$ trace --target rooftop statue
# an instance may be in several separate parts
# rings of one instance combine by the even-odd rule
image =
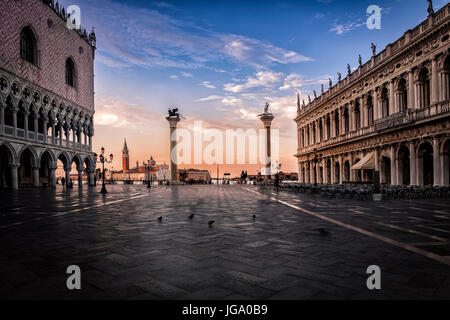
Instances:
[[[433,5],[432,0],[428,0],[428,8],[427,10],[429,15],[433,15],[434,13]]]

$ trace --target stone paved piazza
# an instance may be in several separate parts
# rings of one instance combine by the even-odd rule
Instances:
[[[253,186],[177,186],[152,188],[150,192],[143,186],[117,186],[108,186],[109,193],[104,197],[94,188],[64,190],[60,188],[1,194],[0,231],[0,297],[9,299],[24,298],[46,299],[51,298],[83,299],[87,298],[152,299],[305,299],[332,298],[359,299],[402,298],[450,298],[450,270],[449,266],[450,212],[449,200],[423,201],[387,201],[378,203],[331,199],[325,197],[274,191]],[[73,264],[79,265],[82,273],[82,290],[77,292],[66,290],[66,268]],[[382,268],[382,291],[369,291],[366,287],[366,267],[375,264]],[[325,228],[328,234],[319,233],[318,228]],[[212,227],[208,227],[209,220],[216,220]],[[163,215],[162,223],[156,220]],[[194,219],[187,219],[193,213]]]

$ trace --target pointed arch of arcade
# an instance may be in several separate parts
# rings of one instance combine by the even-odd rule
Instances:
[[[34,147],[29,145],[24,145],[18,155],[19,162],[18,173],[18,185],[20,188],[29,187],[39,187],[39,165],[38,161],[39,157]]]
[[[61,183],[64,185],[68,185],[70,181],[71,160],[73,158],[66,152],[64,151],[62,152],[60,152],[57,157],[57,160],[61,161],[63,167],[57,169],[61,169],[64,171],[64,175],[62,179],[61,177]]]
[[[57,160],[54,154],[51,150],[47,149],[42,152],[40,159],[39,176],[39,186],[49,186],[54,187],[56,184],[56,180],[55,171],[57,167]]]
[[[15,151],[13,147],[9,142],[5,141],[6,142],[0,142],[0,190],[5,189],[17,189],[17,156]]]

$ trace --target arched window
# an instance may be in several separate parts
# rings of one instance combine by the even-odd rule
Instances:
[[[326,131],[327,138],[328,140],[331,136],[331,122],[329,114],[326,119]]]
[[[334,116],[335,118],[335,136],[339,136],[340,134],[340,126],[339,117],[339,113],[340,112],[336,111]]]
[[[348,108],[345,108],[343,113],[344,123],[344,133],[348,133],[350,128],[349,116],[349,112]]]
[[[312,132],[313,130],[312,134],[313,140],[313,144],[315,144],[317,139],[316,134],[316,123],[314,122],[312,126]]]
[[[407,94],[406,81],[405,79],[401,79],[399,82],[398,87],[398,100],[399,110],[402,111],[406,110],[408,101],[407,100]]]
[[[368,125],[373,125],[374,121],[374,112],[373,101],[372,96],[368,96],[367,105],[367,117]]]
[[[383,87],[381,94],[382,112],[382,116],[383,118],[389,116],[389,102],[390,104],[388,90],[386,87]]]
[[[356,101],[355,108],[355,129],[360,129],[361,125],[361,119],[360,106],[358,101]]]
[[[430,76],[429,72],[427,68],[424,68],[420,71],[419,76],[419,80],[418,87],[420,108],[426,107],[430,106]]]
[[[66,73],[65,71],[66,77],[65,75],[66,80],[66,84],[71,85],[69,86],[75,87],[76,83],[75,70],[75,66],[73,60],[70,58],[69,57],[66,61],[65,67]]]
[[[35,36],[33,32],[30,27],[25,27],[21,30],[20,45],[20,54],[21,58],[35,65],[37,65],[37,41]]]
[[[441,86],[443,98],[444,102],[450,99],[450,56],[447,56],[447,57],[444,62],[444,70],[441,77]]]

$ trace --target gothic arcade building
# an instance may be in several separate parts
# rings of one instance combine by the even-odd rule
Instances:
[[[359,68],[353,72],[349,71],[346,77],[333,86],[330,79],[330,88],[305,106],[298,103],[298,113],[296,119],[298,134],[298,149],[299,181],[306,183],[340,184],[348,182],[372,182],[375,170],[380,173],[381,183],[396,185],[449,185],[450,120],[450,3],[437,12],[430,10],[428,18],[415,28],[407,31],[402,37],[376,55],[376,48],[372,46],[373,54],[371,60],[363,64],[361,60]]]
[[[92,31],[88,36],[86,30],[75,30],[67,27],[68,16],[64,9],[52,0],[1,0],[0,6],[0,189],[9,188],[16,189],[27,186],[39,187],[43,185],[56,186],[55,171],[58,159],[62,161],[68,182],[72,163],[76,164],[80,181],[83,173],[89,173],[89,183],[93,185],[93,176],[95,165],[92,149],[94,102],[94,69],[95,35]]]

